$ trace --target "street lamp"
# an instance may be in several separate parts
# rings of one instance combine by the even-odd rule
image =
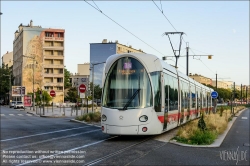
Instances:
[[[3,74],[3,76],[9,76],[9,101],[10,103],[10,99],[11,87],[11,75],[7,75]]]
[[[23,55],[23,57],[25,57],[33,59],[33,102],[32,103],[33,107],[33,111],[35,111],[35,103],[34,94],[35,96],[34,89],[34,81],[35,83],[34,79],[34,76],[35,72],[34,74],[35,62],[35,57],[27,56]]]
[[[92,111],[93,113],[93,109],[94,95],[94,66],[97,65],[102,64],[107,62],[101,62],[99,63],[91,63],[92,67],[92,97],[93,95],[92,100]]]

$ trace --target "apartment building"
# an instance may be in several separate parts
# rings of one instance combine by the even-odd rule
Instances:
[[[26,88],[26,93],[33,92],[33,87],[36,91],[37,88],[49,91],[53,89],[56,93],[56,97],[54,97],[53,102],[64,102],[64,41],[65,29],[59,29],[43,28],[40,26],[34,26],[32,19],[28,25],[20,24],[17,31],[16,30],[13,45],[13,74],[15,78],[14,85],[25,86]]]
[[[12,67],[13,65],[13,52],[8,52],[7,50],[7,54],[6,52],[2,57],[2,64],[7,65],[7,67]]]
[[[105,63],[107,58],[112,55],[114,54],[131,53],[129,52],[138,53],[145,53],[140,49],[136,49],[131,46],[132,45],[127,46],[120,43],[119,43],[117,39],[115,42],[109,41],[109,43],[107,39],[103,39],[102,43],[90,43],[90,67],[91,71],[90,76],[90,80],[92,80],[92,75],[94,75],[94,84],[97,85],[97,84],[101,86],[102,88],[102,79],[103,75],[104,63]],[[94,69],[94,71],[92,74],[92,70]]]
[[[196,81],[202,84],[208,85],[212,85],[212,79],[211,78],[207,78],[207,77],[201,75],[195,74],[191,75],[193,74],[191,73],[190,72],[189,77],[194,79]]]

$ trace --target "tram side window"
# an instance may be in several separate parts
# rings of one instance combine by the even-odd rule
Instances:
[[[202,89],[199,94],[201,95],[199,96],[200,98],[199,97],[200,103],[200,109],[202,109],[203,108],[202,103],[203,105],[202,98],[203,100]]]
[[[180,80],[180,96],[181,106],[183,109],[185,104],[184,97],[183,84],[182,86],[183,81]]]
[[[174,110],[174,88],[173,77],[172,76],[168,76],[169,88],[169,111]]]
[[[187,109],[188,107],[188,102],[189,104],[188,99],[188,84],[186,82],[182,81],[181,82],[181,90],[182,104],[182,108]]]
[[[211,92],[209,92],[208,96],[208,107],[211,107],[211,96],[209,94],[211,94]]]
[[[196,103],[196,99],[195,88],[194,84],[189,85],[191,86],[190,90],[191,96],[192,97],[191,100],[191,108],[195,108],[196,104],[195,101]]]
[[[154,108],[156,112],[161,112],[161,73],[159,72],[153,72],[151,73],[152,83],[154,85],[152,85],[154,93]]]
[[[206,107],[207,107],[211,106],[209,104],[210,94],[207,90],[207,98],[206,102],[207,100]]]
[[[203,108],[206,108],[207,107],[206,103],[207,105],[207,97],[205,89],[203,92]]]
[[[178,82],[177,78],[170,76],[169,83],[170,81],[169,85],[170,85],[169,89],[170,87],[169,91],[170,101],[169,100],[170,104],[170,110],[177,110],[178,108]]]
[[[197,97],[197,109],[200,109],[202,103],[201,100],[200,90],[201,92],[200,88],[197,88],[197,93],[196,91]]]
[[[178,110],[178,82],[177,78],[173,77],[174,87],[174,109],[177,110]]]

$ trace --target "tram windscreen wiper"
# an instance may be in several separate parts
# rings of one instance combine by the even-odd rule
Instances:
[[[123,108],[123,109],[120,110],[127,110],[127,108],[135,97],[139,92],[141,89],[137,89],[133,95],[125,105]]]

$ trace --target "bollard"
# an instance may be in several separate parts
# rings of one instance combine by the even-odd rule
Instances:
[[[45,115],[45,109],[43,104],[42,108],[43,106],[43,115]]]
[[[63,107],[64,117],[65,115],[65,107]]]
[[[72,117],[73,106],[71,106],[71,115]]]
[[[61,112],[61,105],[60,107],[60,114]]]

